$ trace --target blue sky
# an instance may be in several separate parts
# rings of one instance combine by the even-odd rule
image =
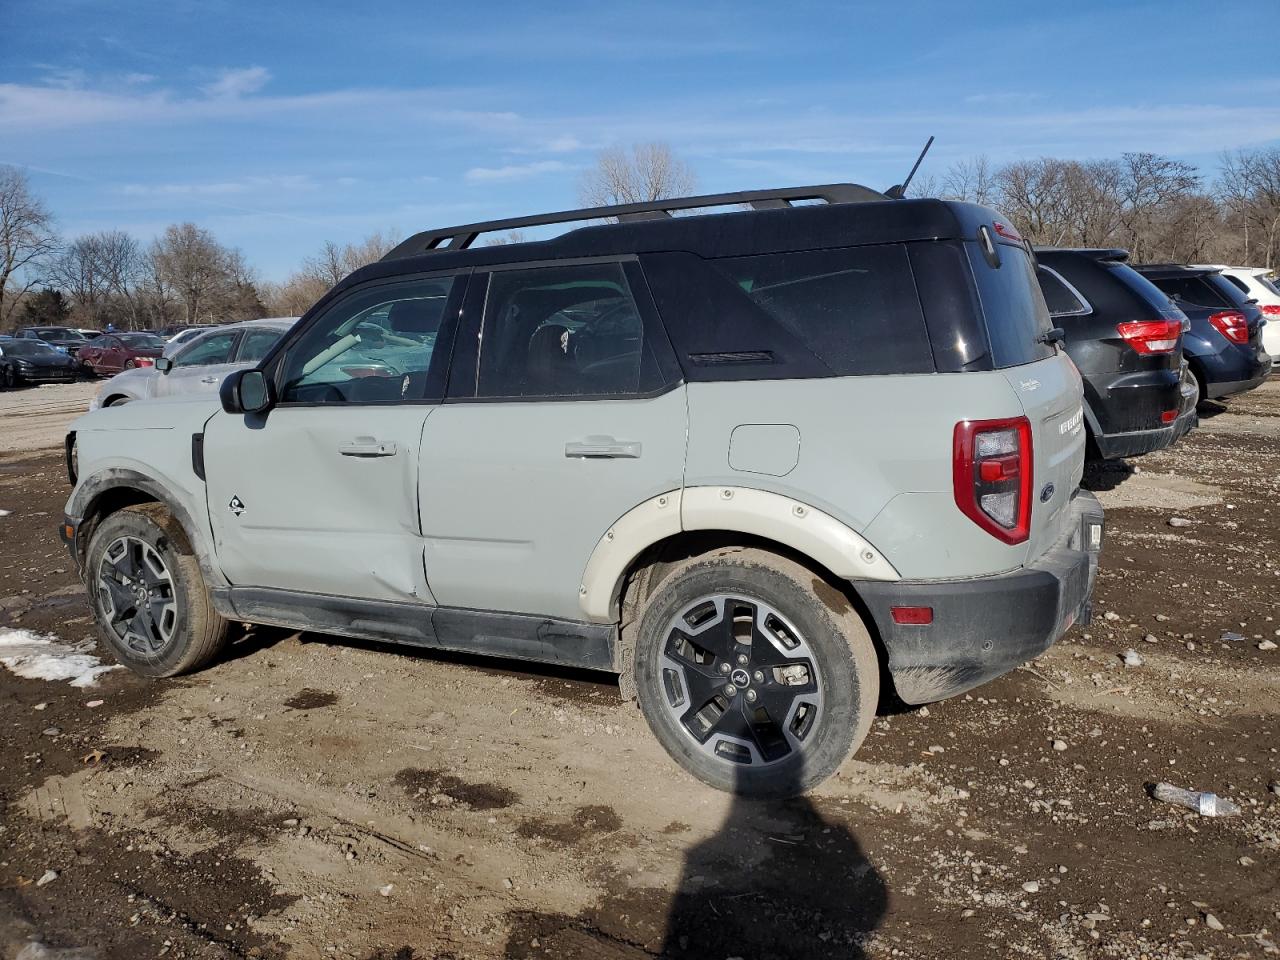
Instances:
[[[766,2],[534,3],[356,3],[294,2],[0,0],[0,161],[24,166],[67,234],[121,227],[147,241],[169,223],[192,219],[243,250],[266,279],[281,279],[326,240],[353,241],[376,229],[401,232],[575,205],[579,174],[605,145],[664,139],[690,162],[707,192],[853,179],[883,188],[901,178],[927,134],[939,137],[922,173],[940,176],[951,162],[981,152],[998,161],[1042,155],[1097,157],[1148,149],[1212,167],[1223,149],[1280,144],[1280,18],[1273,2],[1204,4],[1161,2],[815,4]]]

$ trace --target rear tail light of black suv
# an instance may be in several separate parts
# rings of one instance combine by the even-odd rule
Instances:
[[[953,437],[953,481],[955,502],[962,512],[990,534],[1006,543],[1015,544],[1026,541],[1030,531],[1033,466],[1031,425],[1026,417],[995,420],[966,420],[956,424]]]
[[[1117,325],[1117,331],[1127,344],[1140,354],[1147,355],[1170,354],[1177,348],[1183,325],[1182,321],[1177,319],[1162,319],[1158,320],[1123,322]]]

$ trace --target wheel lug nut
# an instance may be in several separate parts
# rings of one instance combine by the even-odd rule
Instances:
[[[736,661],[740,664],[746,664],[748,661],[748,656],[745,654],[739,654]]]
[[[737,688],[732,684],[728,684],[724,689],[725,694],[731,697],[737,694]]]
[[[721,673],[729,673],[731,669],[729,663],[725,662],[721,662],[719,668]]]
[[[753,702],[757,699],[757,695],[756,691],[752,689],[748,689],[746,692],[746,698],[749,702]]]
[[[756,670],[753,675],[755,682],[764,682],[764,675],[763,671]]]

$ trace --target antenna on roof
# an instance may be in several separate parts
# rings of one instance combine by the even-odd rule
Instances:
[[[885,193],[890,199],[901,199],[905,197],[905,192],[935,139],[931,134],[905,180],[901,184],[890,187]]]

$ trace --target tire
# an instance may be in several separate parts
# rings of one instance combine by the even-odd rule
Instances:
[[[124,508],[104,518],[92,535],[87,552],[84,576],[100,637],[118,662],[142,676],[168,677],[196,670],[208,664],[226,643],[231,625],[214,610],[209,592],[187,538],[177,521],[160,504],[143,504]],[[143,610],[135,605],[143,589],[152,588],[156,598]],[[114,612],[128,615],[131,608],[140,612],[117,620]]]
[[[863,742],[874,718],[880,683],[879,664],[871,638],[848,598],[799,563],[755,548],[726,548],[676,564],[653,590],[639,611],[635,656],[636,691],[641,710],[658,740],[681,767],[714,788],[747,796],[780,798],[800,794],[827,779]],[[788,684],[778,669],[792,673]]]
[[[127,370],[136,368],[136,362],[131,358],[126,360],[123,366],[122,370]]]
[[[118,396],[113,398],[104,405],[104,407],[114,407],[123,405],[129,403],[133,398],[126,396]]]

